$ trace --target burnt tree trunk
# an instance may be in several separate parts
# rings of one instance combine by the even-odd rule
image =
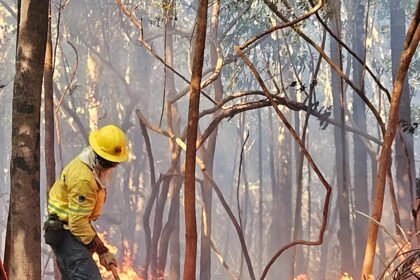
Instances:
[[[52,49],[51,26],[51,17],[49,17],[48,28],[47,42],[46,49],[44,71],[44,107],[45,129],[45,154],[46,176],[46,190],[48,195],[50,189],[54,183],[55,179],[55,164],[54,141],[54,113],[53,90],[53,60]],[[51,15],[51,6],[49,12]]]
[[[42,84],[48,25],[48,11],[49,1],[43,0],[23,0],[19,6],[19,20],[16,53],[16,70],[13,94],[12,129],[12,153],[10,166],[11,182],[10,202],[7,231],[7,238],[5,265],[10,279],[34,280],[41,279],[41,246],[40,203],[40,115]]]

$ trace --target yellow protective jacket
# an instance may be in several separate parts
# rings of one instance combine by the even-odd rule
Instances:
[[[70,230],[71,233],[84,244],[89,244],[97,233],[89,223],[100,216],[102,207],[106,198],[106,189],[102,187],[96,179],[93,169],[81,160],[79,156],[72,160],[64,169],[61,174],[59,179],[55,183],[49,192],[48,209],[49,214],[55,214],[65,223],[64,228]]]

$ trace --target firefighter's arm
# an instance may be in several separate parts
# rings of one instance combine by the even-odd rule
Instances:
[[[96,185],[92,185],[92,183],[88,180],[81,180],[75,184],[69,191],[68,198],[69,196],[69,204],[68,206],[69,210],[68,227],[72,234],[84,244],[87,245],[92,242],[96,235],[96,231],[92,227],[89,221],[89,218],[95,206],[96,202]]]

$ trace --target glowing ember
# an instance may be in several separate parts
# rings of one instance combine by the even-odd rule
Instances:
[[[140,280],[142,279],[133,268],[131,253],[128,247],[128,242],[124,241],[125,252],[123,261],[118,260],[118,266],[117,270],[121,280]],[[101,275],[104,280],[114,280],[112,272],[108,271],[102,266],[100,264],[97,254],[94,254],[93,258],[97,264],[100,270]],[[110,245],[107,241],[105,237],[106,233],[102,234],[98,234],[111,253],[116,254],[119,248]]]

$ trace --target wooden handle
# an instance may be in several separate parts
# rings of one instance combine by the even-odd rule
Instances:
[[[0,280],[8,280],[7,276],[2,263],[1,258],[0,260]]]
[[[120,280],[120,278],[118,274],[118,272],[116,266],[111,264],[111,269],[113,276],[115,280]]]

